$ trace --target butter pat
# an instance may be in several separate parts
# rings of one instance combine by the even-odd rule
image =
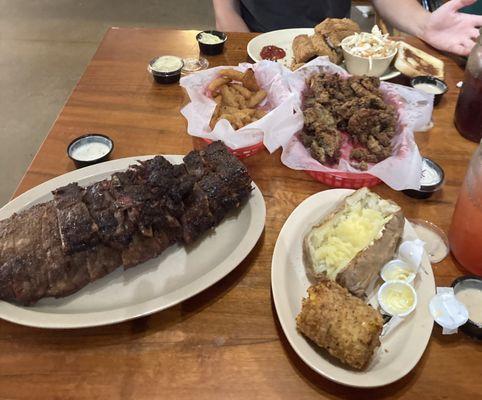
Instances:
[[[382,269],[380,274],[382,278],[385,282],[392,281],[403,281],[407,283],[412,283],[415,278],[416,274],[416,270],[410,265],[406,262],[400,259],[396,259],[387,263]]]
[[[410,314],[415,309],[417,302],[417,296],[413,287],[407,283],[402,281],[390,281],[384,283],[380,288],[378,292],[378,301],[383,310],[388,314],[394,316],[404,317]]]

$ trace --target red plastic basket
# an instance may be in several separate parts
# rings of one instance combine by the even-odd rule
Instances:
[[[254,155],[264,149],[264,145],[263,142],[256,143],[258,144],[237,149],[232,149],[228,147],[228,151],[240,159],[246,158]],[[213,141],[209,139],[203,138],[200,139],[210,145]]]
[[[356,174],[344,172],[338,172],[334,173],[328,172],[322,172],[305,170],[305,172],[314,178],[314,179],[332,187],[343,188],[357,189],[363,187],[372,187],[383,182],[378,178],[366,173]]]

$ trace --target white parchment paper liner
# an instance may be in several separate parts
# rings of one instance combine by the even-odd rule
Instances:
[[[417,146],[414,139],[414,131],[418,130],[430,123],[433,107],[433,95],[400,85],[382,82],[380,87],[388,100],[396,106],[399,114],[399,132],[393,141],[394,155],[376,164],[370,166],[367,171],[361,171],[351,166],[348,161],[349,147],[342,150],[344,155],[335,169],[324,166],[310,156],[309,152],[298,139],[295,128],[285,130],[293,135],[277,135],[267,134],[264,141],[266,148],[271,152],[282,146],[283,150],[281,160],[287,166],[293,169],[323,172],[349,172],[355,174],[368,173],[377,177],[395,190],[412,189],[419,189],[422,166],[422,160]],[[297,96],[297,112],[294,116],[302,121],[303,116],[300,111],[303,93],[306,89],[306,79],[312,75],[323,71],[348,76],[347,72],[342,68],[330,62],[327,57],[318,57],[290,74],[289,80],[291,91]]]
[[[291,92],[288,80],[291,76],[291,71],[279,63],[268,61],[262,61],[254,64],[243,63],[236,67],[230,66],[222,66],[213,68],[183,77],[180,81],[180,86],[185,88],[191,101],[181,110],[181,114],[187,119],[188,125],[187,131],[190,135],[211,140],[221,140],[230,148],[237,149],[258,144],[263,141],[264,135],[290,137],[303,126],[303,121],[296,117],[294,113],[297,102],[297,95]],[[252,68],[259,86],[268,92],[267,99],[261,104],[271,110],[262,118],[236,131],[227,120],[219,120],[213,130],[208,126],[217,103],[207,95],[207,85],[218,76],[218,71],[226,68],[238,70],[244,72],[247,68]]]

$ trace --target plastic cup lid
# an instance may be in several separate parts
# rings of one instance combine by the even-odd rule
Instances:
[[[464,304],[457,300],[454,294],[453,288],[439,287],[437,289],[437,293],[431,300],[429,304],[429,309],[432,316],[439,325],[443,327],[443,333],[446,334],[456,333],[458,327],[466,323],[468,319],[468,312]]]
[[[206,58],[193,56],[194,57],[188,57],[183,59],[184,65],[182,69],[182,74],[188,74],[199,71],[204,70],[208,68],[209,64],[208,60]]]
[[[420,239],[425,243],[425,249],[429,257],[431,263],[437,263],[443,260],[449,254],[449,243],[446,235],[443,230],[436,225],[428,221],[420,219],[408,219]]]

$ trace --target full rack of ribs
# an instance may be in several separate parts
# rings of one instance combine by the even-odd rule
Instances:
[[[239,208],[248,197],[252,189],[251,180],[244,165],[230,153],[221,142],[214,142],[201,151],[193,151],[184,157],[184,164],[174,165],[161,156],[130,166],[126,171],[114,173],[111,177],[83,188],[75,182],[53,191],[53,200],[32,207],[0,222],[0,299],[30,305],[44,297],[62,297],[74,293],[86,285],[108,274],[119,267],[130,268],[159,255],[168,247],[176,243],[191,244],[216,225],[232,210]]]

